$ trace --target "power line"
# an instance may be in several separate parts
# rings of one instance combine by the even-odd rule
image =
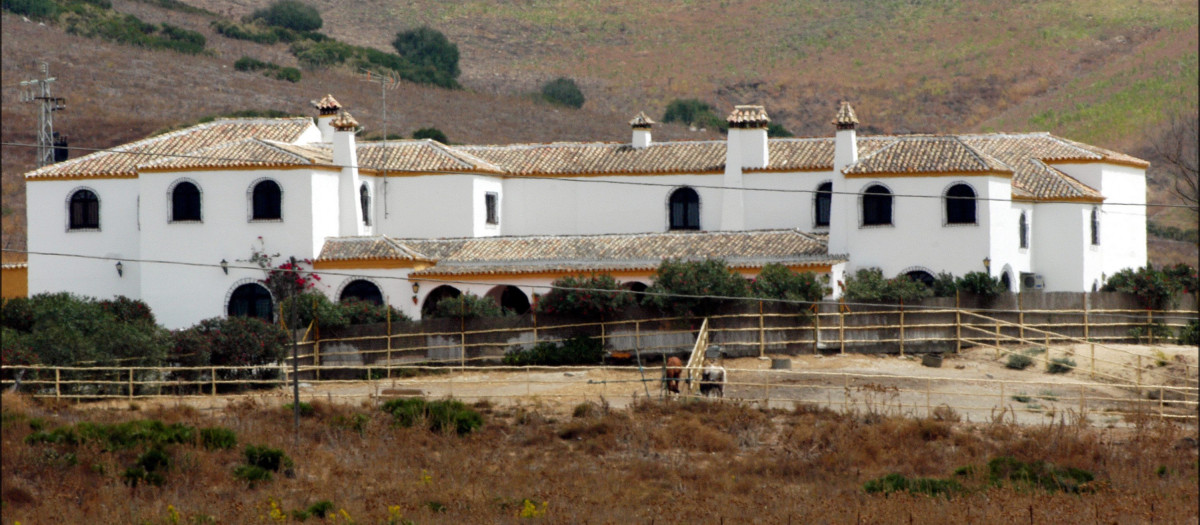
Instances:
[[[405,170],[367,165],[359,165],[358,169],[368,169],[398,174],[413,173],[436,175],[474,175],[500,177],[522,180],[538,180],[664,188],[678,188],[679,184],[660,183],[635,181],[600,180],[593,177],[584,178],[526,175],[516,175],[501,173],[465,173],[461,171],[443,170]],[[66,149],[71,150],[154,157],[160,157],[247,162],[245,158],[235,158],[205,155],[170,153],[156,153],[72,146]],[[698,185],[692,184],[687,186],[692,188],[757,192],[811,194],[820,193],[834,195],[864,196],[865,192],[849,192],[819,191],[815,189],[798,189],[743,187],[728,187],[712,185]],[[1102,202],[1103,206],[1122,206],[1199,209],[1197,205],[1108,202]],[[891,193],[892,197],[935,199],[944,199],[945,195],[934,195]],[[1080,201],[1060,199],[1038,199],[1031,202],[1038,204],[1080,204]],[[1024,202],[1019,199],[986,197],[975,197],[970,200],[993,202]],[[0,146],[37,147],[35,144],[10,142],[1,142]],[[321,165],[338,168],[346,168],[350,166],[329,163]],[[661,176],[657,172],[638,176]],[[629,176],[613,174],[612,176]]]
[[[283,270],[252,265],[248,266],[214,263],[206,263],[77,254],[7,249],[3,249],[4,252],[56,257],[62,257],[111,261],[175,265],[179,266],[260,271],[275,271],[299,273],[313,273],[339,277],[358,278],[367,277],[380,280],[417,281],[442,285],[470,285],[498,286],[504,284],[492,281],[478,281],[455,279],[443,279],[407,276],[365,276],[360,273],[329,271]],[[758,301],[775,304],[803,306],[812,306],[826,301],[804,301],[772,298],[714,295],[695,295],[664,292],[621,290],[636,296],[669,298],[734,301]],[[861,308],[895,308],[897,304],[840,301],[839,304]],[[557,288],[561,290],[598,292],[594,289],[522,284],[521,286],[536,290],[551,290]],[[914,310],[938,310],[948,308],[943,306],[904,305],[904,308]],[[1013,310],[986,308],[972,308],[971,311],[999,313],[1008,312]],[[1094,314],[1109,317],[1140,319],[1145,317],[1123,314]],[[1163,315],[1155,318],[1171,320],[1187,320],[1193,317]]]

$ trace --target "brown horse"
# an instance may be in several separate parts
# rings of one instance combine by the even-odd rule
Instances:
[[[683,363],[680,358],[672,356],[666,360],[666,367],[663,380],[669,393],[680,394],[680,379],[682,375]]]

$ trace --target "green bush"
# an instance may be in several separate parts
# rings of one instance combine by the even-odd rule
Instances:
[[[201,445],[206,449],[211,450],[221,450],[233,448],[237,443],[236,433],[230,429],[222,427],[208,427],[200,429],[199,433]]]
[[[696,99],[676,99],[669,103],[662,120],[665,123],[678,122],[699,127],[724,130],[727,126],[726,121],[718,116],[711,105]]]
[[[318,69],[344,63],[348,59],[356,54],[355,48],[347,44],[333,40],[319,42],[307,41],[302,41],[294,43],[290,46],[290,50],[305,67],[312,69]]]
[[[755,298],[778,299],[796,302],[810,303],[819,301],[832,291],[820,277],[811,272],[796,273],[782,264],[772,263],[763,267],[758,276],[750,281],[750,295]]]
[[[919,478],[909,479],[897,473],[893,473],[880,478],[868,481],[863,486],[863,490],[868,493],[879,493],[888,494],[894,492],[907,492],[929,496],[949,496],[963,491],[963,486],[954,479]]]
[[[270,63],[261,61],[252,57],[247,56],[243,56],[234,62],[234,70],[246,72],[258,71],[264,69],[269,69],[274,65]]]
[[[156,323],[155,318],[149,307],[144,301],[132,299],[123,296],[119,296],[109,300],[103,300],[99,301],[99,305],[104,312],[112,314],[116,318],[118,322],[126,323],[141,322],[152,324]]]
[[[66,28],[67,33],[89,37],[100,38],[120,43],[155,49],[168,49],[188,54],[197,54],[203,52],[206,41],[205,37],[200,33],[168,24],[157,25],[145,22],[134,15],[80,8],[72,10],[77,16],[71,18]]]
[[[323,24],[322,18],[316,8],[294,0],[278,0],[265,9],[256,10],[250,18],[261,20],[267,25],[281,27],[297,31],[313,31],[321,28]]]
[[[287,334],[281,327],[253,318],[233,316],[229,317],[205,319],[193,327],[172,333],[173,347],[172,361],[185,366],[254,366],[263,368],[218,371],[218,380],[250,380],[263,381],[257,387],[269,387],[268,381],[278,378],[278,369],[264,366],[277,363],[283,358],[289,341]],[[194,380],[199,376],[197,371],[180,371],[177,375],[185,379]],[[240,385],[229,387],[240,390]]]
[[[248,445],[244,450],[245,464],[263,469],[269,471],[277,472],[282,468],[292,468],[294,463],[281,449],[277,449],[266,446],[262,446]]]
[[[632,305],[634,301],[632,296],[615,278],[608,274],[595,274],[588,276],[569,276],[558,278],[551,283],[552,289],[538,299],[538,311],[550,314],[559,314],[585,316],[610,316],[622,311]]]
[[[580,365],[600,363],[603,359],[604,353],[601,341],[584,335],[580,335],[568,339],[560,344],[552,342],[541,342],[529,349],[516,348],[505,354],[503,361],[505,365],[515,366],[538,365],[547,366]]]
[[[654,284],[648,288],[643,303],[675,315],[704,317],[714,313],[721,307],[737,300],[725,299],[746,297],[748,290],[747,281],[739,275],[731,271],[722,259],[708,259],[700,261],[685,261],[681,259],[665,259],[657,268],[654,275]]]
[[[547,101],[554,104],[575,108],[581,108],[585,101],[585,97],[573,79],[565,77],[560,77],[545,83],[541,89],[541,95]]]
[[[955,278],[952,274],[945,272],[939,272],[934,279],[932,286],[933,295],[936,297],[954,297],[959,289]]]
[[[457,46],[449,41],[442,33],[427,26],[422,26],[415,29],[398,32],[392,44],[400,57],[417,66],[427,66],[453,80],[459,76],[460,72],[458,65],[459,53]]]
[[[1047,372],[1051,374],[1059,374],[1071,372],[1077,366],[1075,361],[1072,359],[1067,357],[1051,358],[1046,367]]]
[[[170,454],[160,446],[155,446],[138,456],[134,466],[127,468],[122,476],[124,482],[132,487],[136,487],[140,480],[152,485],[159,486],[165,484],[165,476],[162,471],[168,470],[171,463]]]
[[[164,22],[161,26],[161,34],[166,38],[180,43],[186,46],[194,47],[201,51],[206,44],[206,39],[201,33],[181,28]]]
[[[1104,291],[1114,291],[1134,294],[1143,308],[1154,309],[1163,309],[1169,307],[1173,302],[1175,294],[1183,288],[1183,283],[1173,278],[1180,273],[1177,269],[1168,274],[1149,265],[1135,270],[1127,268],[1119,271],[1107,279],[1102,289]]]
[[[435,127],[428,127],[424,128],[421,128],[413,132],[412,137],[414,139],[429,139],[434,140],[443,144],[448,144],[448,138],[442,131]]]
[[[271,472],[263,468],[252,465],[243,464],[235,467],[234,472],[235,478],[249,482],[252,488],[257,482],[264,481],[270,481],[273,477]]]
[[[445,298],[438,302],[432,313],[433,318],[456,318],[471,319],[487,317],[499,317],[512,314],[508,310],[502,309],[493,299],[486,297],[480,297],[470,293],[465,293],[458,296]]]
[[[920,282],[914,281],[905,276],[888,279],[884,278],[881,270],[877,268],[859,269],[854,275],[845,277],[845,291],[844,296],[847,301],[870,303],[894,303],[902,301],[909,302],[915,301],[932,295],[932,290]]]
[[[296,83],[300,81],[302,77],[301,71],[299,69],[291,67],[285,67],[280,69],[275,73],[274,77],[279,80],[284,80],[289,82]]]
[[[780,138],[793,137],[794,135],[780,124],[772,122],[768,124],[767,132],[769,137],[776,138]]]
[[[958,290],[974,294],[982,298],[991,299],[996,297],[1008,291],[1000,279],[983,272],[970,272],[954,281]]]
[[[266,45],[271,45],[278,42],[280,38],[277,32],[273,30],[264,30],[254,26],[247,26],[224,20],[215,20],[209,24],[217,33],[229,38],[249,41]]]
[[[304,402],[299,402],[299,412],[302,417],[310,417],[315,413],[315,409],[310,403]],[[287,403],[283,405],[284,412],[293,413],[294,409],[294,405],[291,403]]]
[[[381,408],[385,412],[391,414],[397,424],[406,427],[411,427],[418,423],[422,422],[432,431],[447,431],[452,430],[461,435],[467,434],[482,425],[482,416],[477,412],[459,401],[453,400],[444,400],[428,401],[418,398],[388,400]]]
[[[1071,467],[1063,468],[1044,461],[1024,462],[1008,456],[1000,456],[988,461],[988,476],[991,483],[996,484],[1006,481],[1040,488],[1052,491],[1079,492],[1082,485],[1094,480],[1094,476],[1091,472],[1081,469]]]
[[[1193,346],[1200,345],[1200,321],[1193,319],[1188,322],[1186,326],[1180,329],[1179,336],[1179,343],[1182,345],[1186,345]]]
[[[31,331],[34,323],[34,308],[32,307],[30,299],[23,297],[7,298],[0,299],[0,325],[21,332],[27,332]]]
[[[52,0],[3,0],[2,4],[2,8],[15,14],[27,16],[32,19],[41,20],[55,20],[58,14],[58,5]]]
[[[76,445],[87,443],[95,443],[105,451],[125,450],[141,445],[153,447],[172,444],[193,442],[196,434],[194,427],[181,423],[166,424],[157,420],[136,420],[117,424],[104,424],[85,422],[70,426],[59,427],[52,430],[35,432],[26,437],[26,443],[33,444],[42,443]]]
[[[1013,353],[1008,355],[1008,356],[1005,366],[1010,369],[1023,370],[1033,365],[1033,359],[1026,355]]]

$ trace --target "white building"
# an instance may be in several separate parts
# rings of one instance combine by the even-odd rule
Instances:
[[[313,261],[329,295],[383,299],[414,317],[445,294],[468,291],[519,306],[556,277],[602,270],[635,287],[647,284],[655,266],[663,257],[722,257],[748,276],[771,261],[831,275],[834,280],[859,268],[878,267],[888,276],[931,277],[942,271],[958,275],[987,269],[1014,288],[1075,291],[1093,290],[1109,273],[1146,264],[1144,160],[1041,133],[856,137],[854,111],[844,102],[836,115],[834,137],[767,139],[768,117],[761,106],[739,106],[730,114],[728,140],[655,143],[651,135],[653,122],[641,114],[632,121],[632,140],[624,143],[562,143],[495,146],[448,146],[428,139],[356,144],[357,122],[329,95],[318,104],[316,123],[306,118],[217,120],[45,167],[27,174],[29,293],[64,290],[97,297],[120,295],[146,300],[164,325],[180,328],[212,316],[267,309],[272,299],[258,283],[263,272],[245,263],[254,248]]]

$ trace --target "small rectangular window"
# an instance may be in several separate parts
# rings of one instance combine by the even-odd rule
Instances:
[[[490,192],[485,194],[486,218],[486,224],[496,225],[499,224],[498,195],[499,194]]]

